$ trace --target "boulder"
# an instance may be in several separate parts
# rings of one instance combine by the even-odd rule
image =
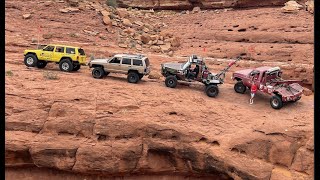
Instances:
[[[282,166],[290,167],[291,164],[293,160],[295,153],[297,150],[297,148],[294,143],[292,143],[287,141],[284,141],[280,142],[274,143],[270,150],[269,158],[272,163],[275,164],[284,165]]]
[[[117,15],[121,18],[125,18],[129,16],[129,14],[126,9],[122,8],[117,8],[116,11]]]
[[[76,160],[75,158],[78,147],[79,146],[75,144],[71,141],[66,141],[63,143],[48,141],[46,142],[39,143],[33,144],[33,146],[29,150],[35,165],[39,167],[54,168],[62,170],[72,170],[73,165],[74,165]]]
[[[159,39],[158,35],[151,35],[150,37],[152,41],[158,40]]]
[[[172,48],[173,47],[179,47],[181,45],[180,40],[180,38],[176,37],[174,37],[171,41]]]
[[[165,39],[173,37],[173,34],[172,33],[165,30],[160,32],[160,36],[163,36],[164,38]]]
[[[30,19],[31,18],[31,14],[24,14],[23,17],[23,19]]]
[[[303,93],[305,96],[309,96],[313,94],[313,92],[309,89],[307,88],[303,88]]]
[[[106,10],[103,10],[99,12],[104,16],[110,16],[110,12]]]
[[[48,6],[47,7],[52,5],[54,3],[51,1],[46,1],[44,4],[44,6]]]
[[[127,44],[123,43],[119,43],[118,46],[122,48],[127,48],[129,46]]]
[[[139,26],[144,26],[144,23],[140,21],[135,21],[134,24],[137,24]]]
[[[127,34],[131,34],[131,35],[135,34],[136,31],[132,28],[128,28],[123,31],[123,32]]]
[[[290,172],[290,171],[287,170],[282,168],[275,168],[272,170],[272,174],[270,180],[293,180],[292,176]]]
[[[307,141],[306,145],[306,149],[311,150],[309,151],[314,151],[314,136],[313,136]]]
[[[197,13],[201,12],[201,11],[200,7],[194,7],[192,11],[192,13]]]
[[[291,168],[299,172],[308,173],[306,174],[313,175],[314,167],[314,155],[313,151],[310,151],[303,148],[300,148],[296,154],[296,155],[292,164]]]
[[[156,45],[158,41],[159,40],[153,40],[153,42],[152,40],[150,44],[152,45]]]
[[[128,19],[122,19],[123,24],[126,26],[131,27],[132,25],[131,21]]]
[[[161,75],[159,73],[155,72],[151,72],[148,77],[150,79],[160,79]]]
[[[158,40],[157,43],[157,45],[164,45],[164,41]]]
[[[164,53],[166,53],[170,51],[171,49],[171,44],[169,43],[167,43],[163,45],[160,45],[161,51]]]
[[[146,33],[150,32],[151,31],[147,28],[145,26],[142,30]]]
[[[151,39],[151,37],[147,34],[142,34],[141,36],[141,40],[144,44],[148,44]]]
[[[140,44],[136,44],[135,47],[137,50],[141,51],[142,50],[142,46]]]
[[[299,4],[295,1],[289,1],[287,2],[286,2],[284,7],[281,8],[282,12],[287,13],[295,13],[299,11],[303,6]]]
[[[48,114],[49,113],[45,111],[40,109],[36,109],[32,111],[25,111],[18,113],[14,113],[13,115],[6,117],[6,124],[5,128],[6,130],[17,131],[38,132],[40,132],[47,118]]]
[[[314,0],[308,0],[305,4],[306,10],[313,14],[314,12]]]
[[[112,22],[110,18],[108,17],[110,16],[104,16],[103,19],[103,23],[106,25],[112,25]]]
[[[111,22],[112,26],[118,26],[118,23],[115,21],[113,21]]]
[[[45,39],[50,39],[54,36],[51,34],[44,34],[41,36]]]
[[[70,6],[74,7],[78,7],[79,5],[79,0],[67,0],[67,2]]]
[[[75,12],[79,12],[80,11],[79,8],[75,8],[69,7],[70,8],[59,9],[60,12],[63,13]]]
[[[171,51],[168,53],[168,56],[173,57],[174,53],[175,52]]]
[[[162,49],[158,46],[154,45],[149,48],[155,52],[160,52],[161,50]]]

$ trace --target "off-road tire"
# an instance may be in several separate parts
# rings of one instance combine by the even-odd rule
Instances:
[[[73,71],[78,71],[81,67],[81,65],[79,64],[74,64],[73,69]]]
[[[215,97],[219,94],[219,90],[217,85],[213,84],[210,84],[206,86],[205,91],[207,95],[207,96],[211,97]]]
[[[242,81],[238,81],[234,86],[234,90],[238,93],[244,94],[247,88],[243,83]]]
[[[46,67],[47,63],[47,61],[39,60],[38,59],[36,67],[40,69],[42,69]]]
[[[92,76],[97,79],[101,79],[105,74],[105,73],[102,67],[95,67],[92,71]]]
[[[281,97],[279,95],[275,95],[271,97],[270,100],[270,104],[272,108],[277,109],[281,109],[283,107],[283,103]]]
[[[177,78],[174,76],[170,75],[166,77],[165,82],[166,86],[171,88],[175,88],[177,85]]]
[[[143,74],[139,74],[139,79],[141,80],[142,79],[144,75]]]
[[[24,62],[27,67],[35,67],[37,64],[38,59],[36,55],[32,54],[27,54],[24,59]]]
[[[73,71],[74,66],[72,62],[70,61],[72,60],[66,59],[62,59],[59,64],[59,66],[60,70],[65,72],[69,72]]]
[[[129,83],[137,83],[140,79],[138,73],[134,72],[130,72],[127,76],[127,79]]]

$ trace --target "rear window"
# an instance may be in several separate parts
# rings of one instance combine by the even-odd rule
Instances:
[[[122,64],[132,65],[131,64],[131,59],[125,58],[122,59]]]
[[[67,46],[66,51],[66,53],[71,54],[75,54],[75,48],[68,48]]]
[[[149,63],[149,59],[147,58],[146,57],[145,61],[147,68],[150,64]]]
[[[85,53],[83,49],[79,48],[78,51],[80,55],[85,55]]]
[[[143,60],[133,59],[133,65],[139,66],[143,66],[142,61]]]

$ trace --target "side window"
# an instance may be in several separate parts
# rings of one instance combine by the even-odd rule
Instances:
[[[48,46],[43,49],[45,51],[53,51],[54,50],[54,46]]]
[[[71,54],[75,54],[75,48],[68,48],[67,46],[66,51],[66,53]]]
[[[131,59],[125,58],[122,59],[122,64],[131,65]]]
[[[109,62],[112,63],[120,64],[120,59],[116,57],[114,58]]]
[[[143,66],[142,61],[142,60],[133,59],[133,65],[139,66]]]
[[[55,52],[64,53],[64,49],[66,48],[60,46],[56,46],[56,48]]]

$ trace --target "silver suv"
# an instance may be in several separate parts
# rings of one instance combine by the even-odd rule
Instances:
[[[108,59],[97,59],[91,60],[88,64],[90,68],[93,68],[92,72],[92,76],[95,78],[101,78],[106,75],[106,76],[110,73],[118,73],[125,74],[127,75],[127,79],[129,83],[136,83],[143,78],[144,75],[148,75],[150,72],[150,66],[149,59],[145,56],[141,55],[127,54],[117,54],[112,57]]]

